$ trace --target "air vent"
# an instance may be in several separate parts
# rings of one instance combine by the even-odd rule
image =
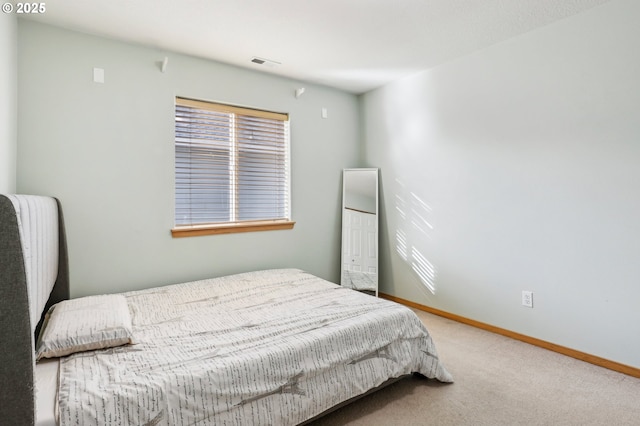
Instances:
[[[269,67],[275,67],[279,65],[281,65],[281,63],[272,60],[256,57],[251,58],[251,62],[259,65],[263,65]]]

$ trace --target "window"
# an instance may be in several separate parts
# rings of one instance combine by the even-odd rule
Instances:
[[[180,98],[176,98],[175,119],[175,226],[171,233],[176,237],[196,235],[276,229],[289,229],[293,227],[290,215],[289,128],[288,114],[284,114]]]

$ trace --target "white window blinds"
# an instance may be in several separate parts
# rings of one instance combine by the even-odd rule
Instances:
[[[181,98],[176,98],[175,121],[175,220],[176,226],[229,223],[248,221],[290,220],[289,127],[288,115]]]

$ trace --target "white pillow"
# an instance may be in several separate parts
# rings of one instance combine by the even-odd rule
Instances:
[[[101,295],[85,297],[63,301],[51,307],[47,314],[38,340],[36,359],[65,356],[77,352],[118,346],[134,342],[130,314],[125,297],[121,295]]]

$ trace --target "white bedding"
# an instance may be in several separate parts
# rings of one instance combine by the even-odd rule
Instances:
[[[59,413],[61,425],[114,425],[118,424],[145,425],[240,424],[297,425],[339,403],[379,385],[389,378],[415,372],[446,382],[453,380],[439,361],[430,335],[415,314],[403,306],[346,289],[299,270],[288,269],[256,272],[126,293],[137,344],[76,354],[60,359]]]

